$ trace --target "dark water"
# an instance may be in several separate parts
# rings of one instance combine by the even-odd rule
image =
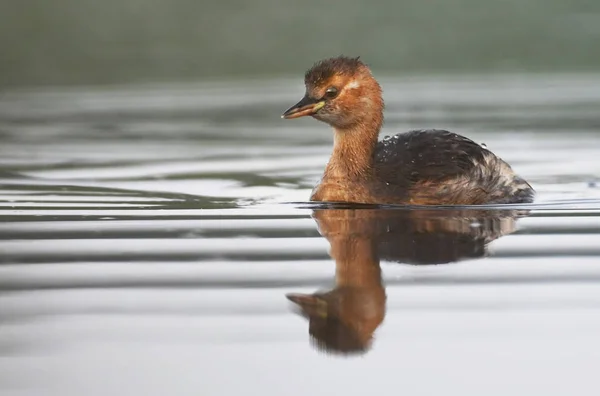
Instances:
[[[149,3],[138,0],[38,0],[18,1],[0,1],[0,87],[34,86],[38,85],[162,81],[242,76],[299,75],[317,59],[343,54],[362,57],[379,74],[438,72],[442,73],[598,71],[600,67],[600,2],[593,0],[410,0],[346,1],[344,5],[320,0],[254,0],[251,4],[243,0],[153,0]]]
[[[297,81],[257,81],[233,85],[161,86],[6,92],[0,98],[0,383],[2,394],[89,395],[362,394],[376,392],[406,394],[596,394],[600,303],[600,77],[553,75],[441,80],[385,80],[386,130],[393,131],[442,126],[476,139],[511,163],[539,192],[535,205],[499,208],[457,208],[445,209],[324,207],[305,203],[328,158],[332,137],[326,127],[311,120],[283,121],[278,115],[303,93]]]

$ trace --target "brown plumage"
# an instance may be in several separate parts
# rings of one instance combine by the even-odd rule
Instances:
[[[517,219],[528,213],[512,210],[438,210],[426,209],[404,210],[374,209],[323,209],[312,212],[320,233],[330,243],[330,255],[335,262],[335,287],[331,290],[307,294],[291,293],[286,297],[295,304],[297,311],[309,320],[309,333],[313,344],[320,350],[328,353],[363,354],[371,348],[377,330],[385,318],[387,296],[381,277],[380,260],[417,265],[442,264],[483,257],[487,254],[487,245],[494,240],[511,233],[516,229]]]
[[[316,119],[327,123],[334,128],[334,148],[321,180],[312,193],[311,200],[316,201],[393,204],[438,205],[461,205],[515,203],[533,202],[534,191],[527,182],[515,174],[509,165],[490,151],[467,138],[444,130],[422,130],[399,134],[378,143],[378,136],[383,123],[383,112],[384,106],[381,88],[366,65],[357,58],[337,57],[318,62],[305,73],[306,94],[303,99],[284,113],[282,118],[296,118],[309,115]]]

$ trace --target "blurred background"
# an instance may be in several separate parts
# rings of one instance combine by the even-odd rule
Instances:
[[[12,87],[65,84],[91,84],[218,79],[237,77],[272,77],[276,75],[299,75],[317,59],[343,54],[360,55],[380,73],[551,72],[574,72],[597,71],[600,67],[600,2],[593,0],[509,0],[497,1],[459,0],[347,1],[342,3],[312,0],[295,1],[283,0],[228,1],[206,0],[30,0],[26,1],[9,0],[0,2],[0,87]]]
[[[600,0],[387,0],[383,1],[247,0],[0,0],[0,394],[5,395],[299,395],[362,395],[393,388],[398,394],[517,395],[598,394],[600,314]],[[345,230],[349,248],[359,239],[382,238],[383,252],[347,253],[357,262],[337,264],[329,252],[344,252],[320,234],[313,216],[329,212],[306,202],[331,153],[333,135],[327,126],[312,119],[282,120],[280,114],[304,95],[303,74],[316,60],[341,54],[363,57],[383,87],[386,107],[382,137],[411,129],[446,128],[485,144],[535,187],[537,197],[526,217],[513,221],[482,210],[481,219],[441,210],[434,220],[411,207],[392,211],[409,214],[394,221],[388,209],[354,224],[341,217],[321,221],[321,230]],[[322,312],[311,322],[293,313],[285,294],[332,290],[356,268],[357,286],[368,272],[374,277],[372,299],[360,292],[340,306],[351,315]],[[342,344],[338,327],[369,329],[361,358],[323,356]],[[450,265],[414,266],[419,239],[425,253],[458,260]],[[319,327],[332,343],[314,342]]]

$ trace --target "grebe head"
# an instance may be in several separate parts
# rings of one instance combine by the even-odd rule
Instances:
[[[358,58],[341,57],[321,60],[305,73],[306,92],[304,97],[296,104],[283,113],[282,118],[290,119],[305,116],[310,116],[321,121],[325,122],[338,129],[345,129],[352,128],[358,124],[370,124],[374,122],[380,125],[382,120],[383,102],[381,89],[368,67]]]

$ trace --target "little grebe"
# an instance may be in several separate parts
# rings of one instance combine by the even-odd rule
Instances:
[[[516,174],[507,163],[482,146],[465,137],[443,130],[420,130],[399,134],[378,142],[378,135],[383,123],[383,107],[382,90],[366,65],[357,58],[337,57],[317,62],[305,75],[306,94],[299,102],[287,110],[281,117],[288,119],[309,115],[334,127],[334,146],[332,155],[320,183],[313,189],[311,201],[347,202],[381,204],[453,205],[499,204],[508,203],[528,203],[533,201],[534,191],[530,185]]]
[[[387,296],[381,273],[381,261],[418,265],[444,264],[483,257],[487,254],[489,243],[515,231],[518,219],[528,214],[521,210],[438,210],[424,209],[407,211],[399,210],[363,209],[328,209],[313,210],[312,215],[318,226],[318,231],[330,244],[329,254],[335,262],[335,288],[310,294],[291,293],[285,296],[295,304],[295,311],[308,319],[311,342],[318,350],[333,354],[367,353],[374,340],[374,334],[385,319]],[[479,227],[472,227],[475,222]]]

